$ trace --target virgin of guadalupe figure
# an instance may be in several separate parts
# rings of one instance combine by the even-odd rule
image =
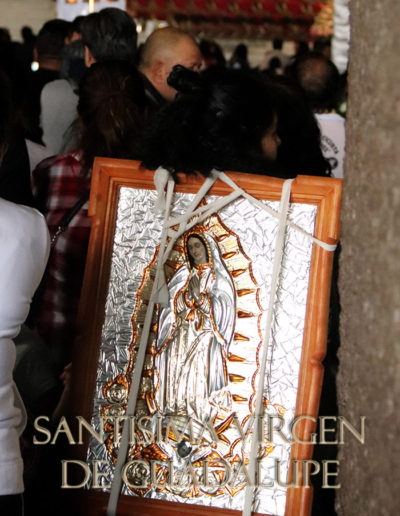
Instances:
[[[201,422],[208,420],[212,412],[221,409],[230,410],[231,398],[228,388],[228,381],[226,355],[233,334],[235,318],[235,294],[232,280],[221,258],[217,244],[209,234],[189,231],[184,237],[185,264],[177,271],[168,284],[170,299],[169,305],[160,311],[159,317],[155,364],[158,383],[156,390],[156,400],[163,416],[177,416],[190,417]]]

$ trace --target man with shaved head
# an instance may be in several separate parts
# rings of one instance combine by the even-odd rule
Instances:
[[[143,75],[144,83],[146,94],[153,110],[155,111],[165,103],[174,99],[176,94],[176,90],[167,84],[167,79],[173,67],[178,64],[195,71],[199,71],[202,64],[202,57],[198,46],[193,38],[188,34],[182,30],[174,27],[165,27],[154,31],[147,39],[142,49],[140,57],[139,69]]]
[[[342,178],[344,175],[343,168],[345,148],[345,120],[336,110],[340,84],[340,75],[334,63],[321,53],[313,52],[309,52],[299,59],[294,68],[294,77],[303,90],[310,106],[314,112],[321,131],[321,147],[324,157],[328,159],[331,165],[333,177]]]

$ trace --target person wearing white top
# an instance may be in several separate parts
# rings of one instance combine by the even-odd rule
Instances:
[[[321,149],[325,158],[327,158],[331,166],[331,173],[333,177],[342,179],[344,177],[343,170],[345,147],[345,118],[334,112],[332,113],[316,113],[316,117],[321,131]]]
[[[67,79],[59,79],[47,83],[42,90],[41,95],[41,127],[43,132],[42,139],[45,146],[50,151],[49,155],[61,154],[64,151],[63,146],[65,142],[67,132],[75,121],[77,117],[77,106],[79,98],[77,92],[78,85],[71,80]]]
[[[329,160],[331,167],[331,173],[333,177],[339,178],[343,178],[343,167],[345,148],[345,119],[336,112],[336,106],[338,98],[340,85],[340,75],[334,63],[322,54],[315,52],[311,52],[300,58],[295,65],[294,71],[296,80],[302,88],[305,94],[309,104],[314,113],[319,125],[321,133],[321,149],[325,158]]]
[[[23,465],[19,442],[19,438],[25,426],[26,416],[23,404],[15,385],[12,376],[16,353],[13,339],[18,335],[21,326],[28,314],[32,297],[43,275],[49,254],[49,234],[44,217],[34,209],[12,203],[0,198],[0,366],[0,511],[3,515],[4,501],[8,495],[17,495],[23,492]]]

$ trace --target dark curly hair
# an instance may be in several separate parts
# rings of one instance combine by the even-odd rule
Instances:
[[[263,155],[261,147],[261,138],[272,125],[276,116],[276,110],[272,104],[269,88],[259,76],[253,73],[236,70],[210,69],[199,75],[177,64],[168,78],[168,83],[179,91],[176,99],[160,111],[147,131],[142,157],[146,166],[152,169],[162,165],[174,174],[179,171],[188,174],[199,172],[204,176],[208,176],[213,168],[221,170],[235,170],[279,176],[282,175],[277,166]]]
[[[278,121],[277,132],[281,140],[281,144],[278,148],[277,155],[277,163],[285,170],[289,177],[294,177],[299,174],[321,176],[329,176],[331,169],[329,162],[323,155],[321,148],[321,133],[316,119],[302,90],[291,79],[284,77],[269,78],[271,94],[278,113]]]

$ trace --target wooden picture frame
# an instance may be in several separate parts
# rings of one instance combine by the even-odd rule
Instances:
[[[95,158],[89,208],[92,224],[80,309],[80,320],[81,330],[74,349],[71,394],[69,417],[74,418],[78,415],[91,422],[95,381],[97,372],[100,340],[109,279],[119,192],[122,187],[154,190],[153,172],[143,168],[139,162],[104,158]],[[325,355],[329,307],[330,286],[333,254],[314,243],[311,261],[295,414],[312,416],[296,424],[296,434],[300,440],[307,441],[315,430],[323,377],[322,361]],[[290,202],[316,206],[314,237],[328,244],[336,244],[339,237],[339,216],[341,197],[341,180],[298,175],[292,185]],[[124,516],[134,513],[140,515],[154,515],[161,511],[166,515],[186,513],[203,516],[207,514],[240,515],[242,511],[120,495],[117,515]],[[280,201],[283,180],[275,178],[233,172],[227,174],[238,186],[259,200]],[[108,495],[100,490],[69,490],[77,514],[98,516],[106,514]],[[285,516],[306,516],[311,514],[312,498],[312,487],[289,487],[286,494]],[[174,192],[196,193],[203,178],[180,175]],[[291,445],[291,460],[312,459],[313,445],[296,442]],[[85,461],[89,444],[89,434],[84,432],[82,445],[71,446],[71,458]],[[230,187],[218,180],[210,190],[209,195],[225,196],[232,192]]]

